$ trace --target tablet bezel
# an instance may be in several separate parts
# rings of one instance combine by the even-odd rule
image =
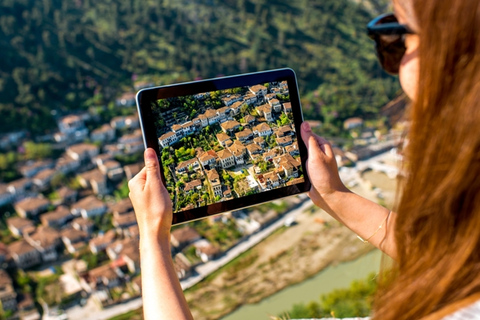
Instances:
[[[173,213],[172,224],[179,224],[207,217],[213,215],[240,209],[290,196],[308,192],[311,185],[306,171],[307,149],[300,135],[300,128],[303,118],[295,73],[292,69],[286,68],[231,76],[162,86],[143,89],[137,93],[136,100],[145,148],[152,148],[160,155],[159,143],[151,111],[151,103],[162,99],[196,94],[247,86],[251,86],[265,83],[287,81],[292,109],[295,129],[300,156],[304,182],[289,186],[281,187],[251,195],[224,201],[188,210]],[[162,182],[166,185],[163,167],[159,156]]]

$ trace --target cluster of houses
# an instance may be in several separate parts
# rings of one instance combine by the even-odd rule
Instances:
[[[278,187],[293,179],[300,179],[300,163],[296,158],[299,154],[298,145],[295,130],[291,122],[280,127],[275,122],[279,114],[284,113],[288,118],[292,111],[290,102],[280,102],[276,94],[288,95],[288,87],[286,82],[271,83],[268,88],[262,84],[249,87],[245,94],[224,94],[220,98],[224,106],[217,109],[207,109],[204,113],[193,119],[182,123],[175,123],[170,126],[170,131],[159,137],[159,144],[164,148],[173,145],[181,139],[198,131],[207,126],[219,126],[221,131],[215,134],[210,134],[211,138],[216,139],[223,150],[204,150],[200,147],[196,147],[194,158],[176,164],[174,169],[177,175],[196,172],[207,179],[203,181],[197,177],[185,185],[183,192],[202,192],[205,183],[215,197],[219,197],[221,201],[233,198],[235,193],[240,196],[249,192],[257,192]],[[252,173],[239,182],[240,189],[232,191],[220,178],[219,171],[246,164],[257,163],[261,161],[273,163],[273,170],[264,173],[258,166],[254,166],[255,177]],[[255,115],[240,110],[246,103],[255,109]],[[181,210],[193,209],[196,205],[191,203]],[[203,95],[195,98],[203,99]],[[201,200],[197,205],[202,205]]]
[[[263,85],[256,85],[249,88],[247,93],[243,95],[238,94],[224,95],[221,99],[225,106],[218,109],[209,109],[195,118],[180,124],[177,123],[170,126],[171,131],[169,131],[158,138],[159,143],[163,148],[174,144],[184,137],[192,134],[204,128],[218,123],[222,124],[227,121],[234,121],[234,117],[240,114],[241,107],[246,104],[249,105],[257,105],[255,109],[259,117],[259,121],[274,122],[274,117],[273,112],[280,112],[291,113],[291,103],[287,102],[282,104],[277,98],[277,93],[266,94],[268,90],[275,91],[286,96],[289,93],[286,81],[278,83],[275,87],[273,83],[269,89]],[[248,124],[256,121],[255,117],[248,114],[244,121]],[[203,95],[195,95],[199,99],[203,98]]]

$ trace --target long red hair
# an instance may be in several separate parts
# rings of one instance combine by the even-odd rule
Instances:
[[[410,0],[419,31],[420,43],[419,52],[420,68],[417,95],[411,109],[411,125],[405,165],[407,174],[398,205],[395,232],[398,259],[392,273],[386,277],[377,294],[374,306],[374,319],[385,320],[420,319],[446,308],[450,312],[459,307],[458,302],[480,293],[480,0]]]

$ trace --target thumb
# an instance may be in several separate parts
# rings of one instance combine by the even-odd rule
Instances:
[[[326,154],[325,145],[328,145],[328,142],[324,139],[315,135],[312,131],[308,122],[303,122],[301,126],[301,135],[305,145],[308,151],[309,156],[315,157],[319,157],[323,158]]]
[[[153,148],[147,148],[144,153],[145,166],[146,170],[146,178],[148,184],[148,181],[161,181],[159,164],[157,155]]]

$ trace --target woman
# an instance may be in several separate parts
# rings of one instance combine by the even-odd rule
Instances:
[[[313,202],[363,238],[396,259],[396,265],[380,288],[374,303],[374,319],[451,319],[448,314],[460,319],[467,318],[466,311],[475,315],[470,319],[480,319],[480,55],[480,0],[396,0],[394,4],[396,20],[393,16],[377,18],[369,26],[369,35],[376,40],[380,60],[387,71],[397,73],[404,90],[413,102],[405,166],[406,176],[396,213],[351,193],[340,180],[332,149],[328,142],[312,133],[307,123],[303,124],[301,134],[308,150],[307,170],[312,181],[312,188],[309,194]],[[172,208],[168,193],[161,182],[157,158],[154,151],[150,149],[145,152],[146,167],[130,182],[131,197],[140,227],[144,306],[145,319],[192,319],[173,268],[169,245]]]

